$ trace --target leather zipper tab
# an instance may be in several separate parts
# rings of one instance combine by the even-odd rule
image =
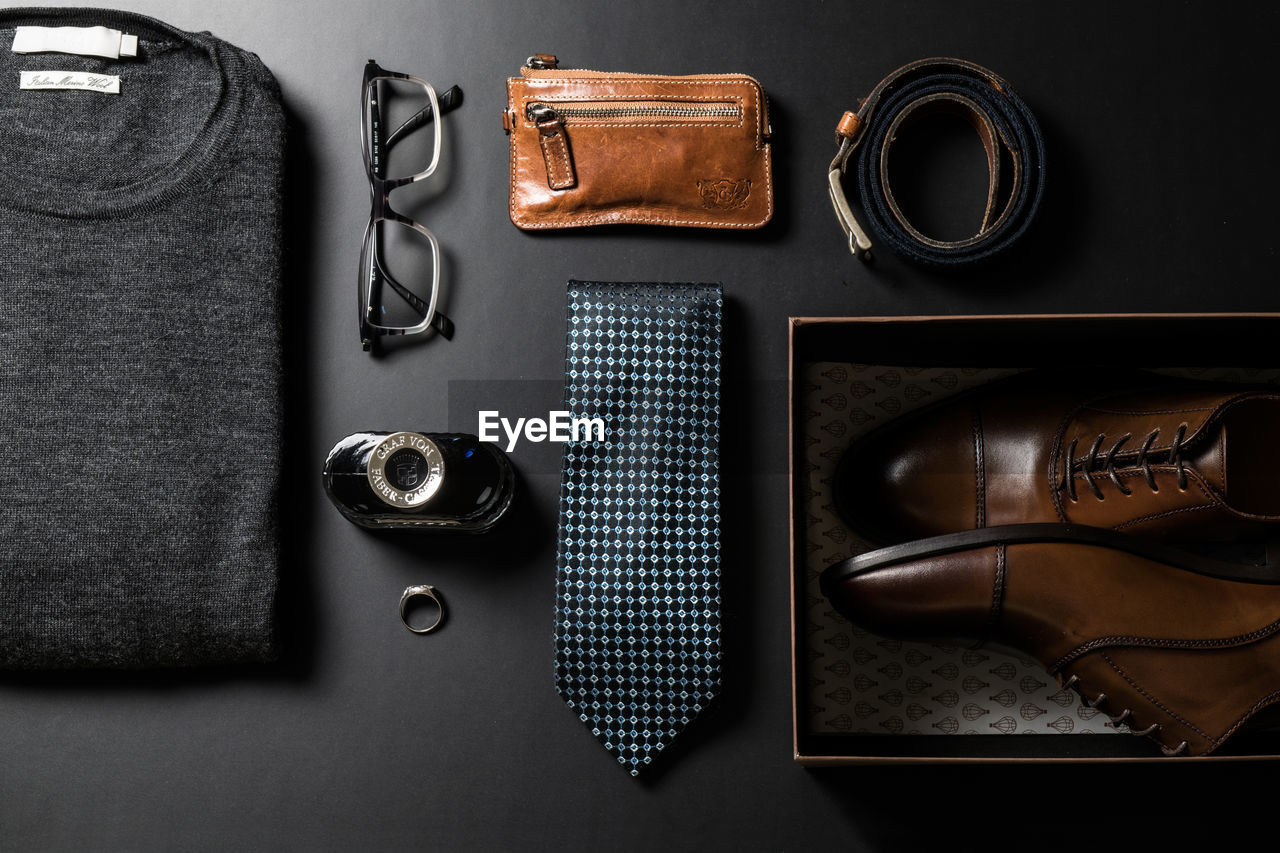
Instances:
[[[576,186],[577,180],[566,130],[563,118],[553,108],[540,104],[530,104],[526,113],[527,117],[535,123],[539,136],[539,142],[546,168],[548,187],[554,190],[564,190]]]

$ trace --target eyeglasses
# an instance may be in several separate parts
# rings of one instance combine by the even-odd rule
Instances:
[[[358,290],[360,335],[364,350],[370,350],[381,336],[421,334],[430,328],[451,340],[455,326],[437,307],[440,279],[440,248],[435,236],[426,227],[390,208],[389,195],[395,189],[428,178],[438,167],[442,142],[442,115],[462,104],[462,91],[455,86],[439,96],[428,82],[415,76],[382,70],[374,60],[366,62],[362,88],[362,149],[371,192],[371,211],[362,246]],[[412,134],[429,123],[433,125],[433,134]]]

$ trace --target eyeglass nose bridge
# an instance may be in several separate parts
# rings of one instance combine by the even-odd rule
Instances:
[[[377,180],[371,183],[371,205],[370,222],[387,221],[392,221],[413,227],[419,225],[415,220],[398,212],[391,206],[390,195],[393,190],[408,183],[412,183],[411,179],[397,179],[390,181]]]

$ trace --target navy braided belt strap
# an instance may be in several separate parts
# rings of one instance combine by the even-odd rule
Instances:
[[[625,768],[636,776],[718,694],[720,679],[719,403],[722,296],[719,284],[625,284],[570,282],[568,289],[568,334],[566,368],[566,408],[574,418],[603,419],[605,434],[576,436],[564,450],[557,580],[556,679],[559,694]]]
[[[863,101],[857,113],[846,112],[837,127],[838,152],[828,168],[828,188],[835,211],[853,253],[869,261],[872,242],[852,211],[841,180],[853,161],[862,213],[878,240],[913,262],[936,267],[957,267],[980,262],[1002,252],[1022,236],[1036,215],[1044,190],[1044,144],[1035,116],[1004,79],[980,65],[959,59],[931,58],[906,64],[881,81]],[[917,121],[938,114],[956,115],[973,126],[983,142],[989,168],[988,197],[979,232],[963,240],[946,241],[930,238],[910,224],[893,193],[888,176],[889,153],[898,136]]]

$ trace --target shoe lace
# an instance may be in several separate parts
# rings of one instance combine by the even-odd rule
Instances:
[[[1073,438],[1067,449],[1062,481],[1058,484],[1060,490],[1065,489],[1073,503],[1078,501],[1075,480],[1075,474],[1078,466],[1085,482],[1098,500],[1104,500],[1104,494],[1093,477],[1107,475],[1124,496],[1132,495],[1132,491],[1120,478],[1120,470],[1139,468],[1152,492],[1160,491],[1151,468],[1150,450],[1161,429],[1157,428],[1149,433],[1138,450],[1138,455],[1131,465],[1117,467],[1116,458],[1122,446],[1131,439],[1133,435],[1127,433],[1116,441],[1100,460],[1099,453],[1106,438],[1105,434],[1098,435],[1083,459],[1077,462],[1076,454],[1079,438]],[[1182,452],[1182,445],[1188,425],[1182,423],[1174,436],[1168,454],[1168,463],[1176,466],[1177,486],[1180,491],[1187,489],[1187,477]]]
[[[1177,756],[1186,752],[1189,747],[1188,741],[1182,740],[1177,747],[1169,747],[1159,740],[1158,735],[1164,727],[1159,723],[1154,723],[1143,729],[1133,728],[1131,709],[1125,708],[1117,716],[1104,712],[1112,724],[1116,726],[1123,724],[1131,735],[1149,738],[1158,744],[1163,754],[1167,756]],[[1079,686],[1080,679],[1074,674],[1061,686],[1065,689],[1075,689],[1089,708],[1101,711],[1100,706],[1107,702],[1108,696],[1104,691],[1091,698],[1084,693]]]

